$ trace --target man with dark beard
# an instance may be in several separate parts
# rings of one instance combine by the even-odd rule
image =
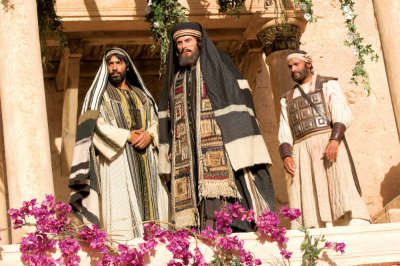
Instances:
[[[186,226],[200,228],[208,226],[215,227],[216,217],[214,212],[231,203],[238,202],[246,209],[252,208],[259,215],[266,209],[275,210],[273,188],[267,165],[271,163],[268,151],[258,127],[248,83],[227,55],[215,47],[200,24],[191,22],[176,24],[172,30],[166,77],[160,101],[160,155],[159,163],[160,175],[171,179],[172,219],[176,227],[181,228]],[[245,221],[237,221],[232,224],[235,231],[253,231],[253,225]]]
[[[141,237],[143,232],[143,221],[156,220],[168,222],[168,194],[158,175],[158,126],[157,107],[151,95],[147,89],[128,54],[123,49],[113,48],[105,52],[102,64],[85,98],[79,123],[70,180],[71,195],[70,202],[76,213],[82,220],[101,225],[114,240],[127,240],[137,237]]]
[[[369,224],[369,215],[365,204],[360,196],[361,192],[349,150],[343,133],[349,125],[351,120],[351,112],[341,91],[336,78],[325,77],[314,74],[311,57],[304,51],[296,51],[288,55],[287,59],[292,78],[297,84],[285,94],[281,101],[281,109],[279,135],[281,156],[286,170],[290,207],[302,209],[302,223],[306,228],[329,227],[333,225],[358,224]],[[299,225],[295,220],[291,226],[296,229]]]

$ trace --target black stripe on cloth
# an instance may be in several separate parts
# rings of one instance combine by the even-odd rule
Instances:
[[[89,175],[90,181],[90,186],[94,191],[98,192],[98,179],[97,175],[98,171],[97,171],[94,159],[93,150],[90,153],[90,168],[89,172],[90,176]]]
[[[82,206],[82,211],[81,211],[88,221],[98,226],[100,226],[100,221],[98,217],[87,209],[86,207]]]
[[[83,216],[78,212],[74,212],[74,214],[79,220],[83,222]]]
[[[223,131],[220,125],[221,129],[223,137],[224,143],[228,143],[237,139],[250,136],[256,135],[260,135],[260,133],[256,120],[247,113],[249,112],[232,112],[225,115],[220,116],[216,117],[218,125],[224,124]]]
[[[75,184],[70,188],[77,192],[71,195],[70,200],[72,202],[74,202],[85,197],[86,197],[90,190],[90,186],[87,184]]]
[[[170,125],[169,127],[170,120],[167,116],[166,118],[163,118],[159,119],[159,131],[162,132],[169,132]],[[159,139],[160,143],[164,144],[169,143],[169,134],[161,134],[159,137]]]
[[[86,138],[90,137],[92,133],[93,133],[96,126],[96,119],[89,119],[85,121],[78,125],[77,129],[76,138],[76,142],[77,142],[85,138]]]
[[[72,166],[70,172],[73,173],[82,169],[87,169],[91,166],[90,165],[89,161],[84,161],[86,162],[82,162],[78,164]]]
[[[69,185],[70,187],[81,184],[85,184],[88,185],[87,183],[88,183],[89,180],[88,178],[88,174],[87,173],[85,174],[79,174],[75,177],[69,180]],[[88,182],[86,183],[82,183],[82,181],[86,182]]]

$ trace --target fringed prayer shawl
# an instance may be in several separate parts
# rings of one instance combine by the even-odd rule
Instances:
[[[186,76],[184,71],[178,73],[176,77],[174,89],[174,100],[175,104],[174,113],[174,124],[175,134],[172,141],[172,195],[173,219],[177,227],[192,226],[199,226],[198,212],[196,200],[196,191],[194,180],[197,176],[198,180],[199,201],[205,198],[231,198],[240,199],[240,194],[237,190],[234,179],[234,173],[226,154],[222,139],[221,131],[215,119],[214,113],[201,76],[199,62],[196,69],[196,100],[195,107],[197,111],[195,119],[196,127],[195,137],[196,143],[191,142],[191,132],[188,118]],[[193,163],[197,163],[197,173],[194,172]],[[192,155],[192,150],[197,151],[196,157]],[[192,149],[191,145],[196,145],[196,149]],[[193,162],[193,158],[197,158],[197,162]]]
[[[104,95],[108,82],[108,72],[104,56],[103,62],[90,89],[86,95],[77,131],[77,135],[70,177],[70,185],[71,190],[70,203],[73,207],[75,214],[85,222],[89,222],[100,225],[100,214],[99,195],[100,191],[99,176],[99,165],[97,160],[93,143],[93,138],[100,109],[104,99]],[[131,67],[127,74],[127,80],[132,87],[139,87],[141,97],[148,98],[147,106],[152,109],[153,113],[157,116],[157,108],[152,97],[146,88],[133,63],[128,54],[123,49],[113,48],[126,56],[130,61],[126,63]],[[118,126],[124,123],[117,103],[115,101],[108,113],[103,111],[102,116],[111,122],[113,115]],[[156,156],[149,156],[146,154],[146,159],[147,168],[154,168],[150,173],[151,179],[145,186],[151,186],[153,181],[159,176],[154,171],[157,162]],[[126,150],[133,148],[129,147],[123,150],[128,159],[133,176],[139,173],[131,167],[135,164],[135,160],[129,160],[136,156],[128,154],[135,154]],[[157,218],[156,209],[157,201],[152,200],[152,208],[153,218]],[[113,142],[104,138],[102,143],[108,146],[111,151],[113,148]],[[142,212],[141,220],[145,217],[151,217],[150,212],[146,212],[146,208],[139,208],[148,214]],[[144,183],[134,185],[136,191],[142,189]],[[153,198],[157,196],[157,189],[151,192]],[[138,199],[139,205],[144,204],[144,200]],[[144,192],[135,191],[138,195]],[[146,152],[152,149],[148,147]],[[156,153],[156,149],[150,152]],[[146,206],[151,206],[148,202]],[[163,200],[168,202],[168,199]]]

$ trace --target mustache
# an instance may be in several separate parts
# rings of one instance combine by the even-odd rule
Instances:
[[[193,52],[191,51],[193,50],[186,48],[184,49],[179,53],[182,54],[185,52]]]

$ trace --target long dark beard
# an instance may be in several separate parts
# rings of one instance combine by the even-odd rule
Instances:
[[[109,73],[109,75],[108,79],[111,84],[116,87],[121,84],[124,79],[125,81],[126,76],[126,72],[113,72],[111,73]],[[112,76],[113,73],[119,73],[121,75],[114,77]]]
[[[188,56],[183,54],[184,53],[179,54],[179,64],[181,67],[190,66],[188,65],[193,65],[197,60],[199,56],[199,49],[197,49],[193,51],[192,55]]]

